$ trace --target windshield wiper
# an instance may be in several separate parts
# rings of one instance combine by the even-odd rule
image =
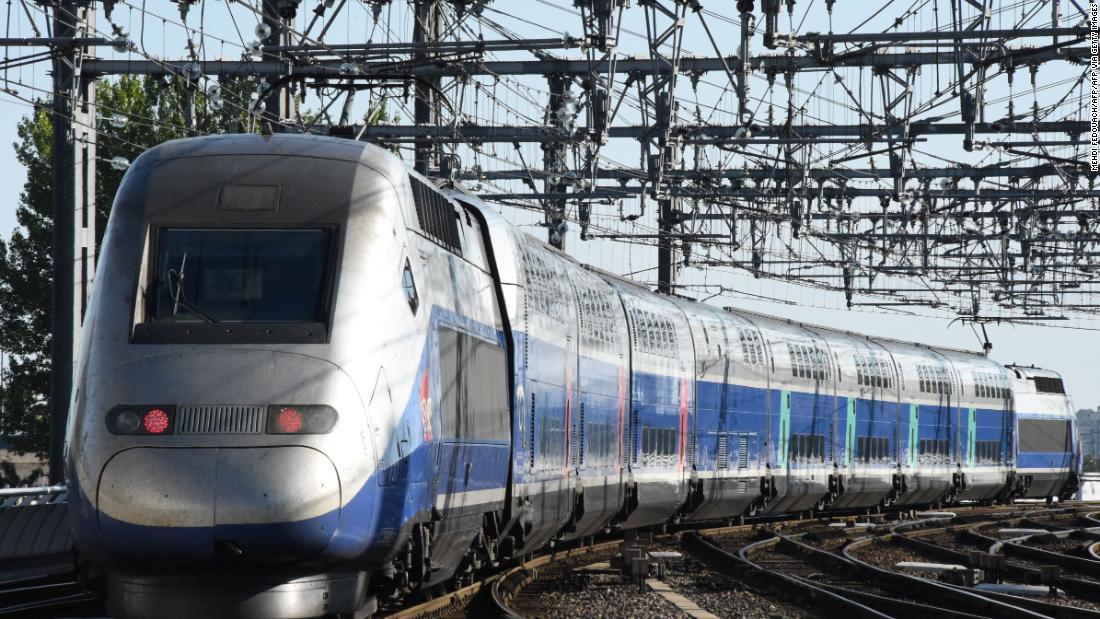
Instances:
[[[208,314],[200,310],[193,304],[188,301],[184,292],[183,284],[187,253],[185,252],[182,257],[179,269],[169,269],[166,273],[166,282],[169,294],[173,301],[172,314],[174,318],[177,315],[181,307],[191,313],[208,323],[217,323],[218,321]]]

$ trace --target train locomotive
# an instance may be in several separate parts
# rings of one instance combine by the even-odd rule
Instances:
[[[602,531],[734,519],[744,515],[1071,496],[1081,468],[1076,424],[1060,376],[1038,368],[1000,365],[980,354],[859,335],[658,295],[631,282],[583,265],[505,222],[492,207],[457,187],[443,188],[410,170],[393,153],[358,141],[310,136],[233,135],[179,140],[153,147],[133,163],[120,186],[105,235],[79,353],[67,440],[67,470],[78,565],[87,582],[102,592],[113,615],[128,617],[269,617],[360,616],[402,595],[439,588],[550,544],[592,536]]]

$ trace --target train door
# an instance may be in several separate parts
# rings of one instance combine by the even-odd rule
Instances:
[[[510,450],[509,416],[507,412],[506,383],[500,378],[506,375],[506,350],[502,342],[494,342],[482,334],[475,335],[441,324],[437,331],[440,426],[437,468],[438,487],[436,506],[446,517],[483,502],[487,491],[497,488],[506,471]]]
[[[689,453],[689,438],[693,438],[696,413],[695,399],[696,395],[696,382],[693,372],[681,367],[679,386],[679,419],[676,432],[677,439],[676,452],[673,457],[677,460],[681,484],[687,483],[692,476],[693,454]]]
[[[877,358],[872,354],[868,354],[864,361],[865,372],[867,376],[865,383],[860,390],[861,397],[857,403],[856,417],[857,429],[857,468],[864,468],[878,465],[883,455],[881,442],[877,437],[881,433],[882,417],[882,389],[875,373],[877,367],[874,362]]]
[[[459,333],[453,327],[440,325],[435,332],[437,354],[435,363],[437,383],[439,421],[435,426],[440,429],[437,443],[433,500],[433,507],[449,515],[451,509],[460,507],[462,478],[456,474],[462,460],[461,450],[462,446],[455,435],[456,421],[459,414],[461,385],[461,353],[459,349]]]
[[[778,434],[776,438],[776,445],[775,460],[777,470],[783,475],[789,475],[790,458],[789,460],[790,442],[791,405],[792,399],[790,389],[779,390],[779,413]]]
[[[830,346],[830,352],[834,378],[831,382],[830,398],[832,403],[828,408],[831,414],[829,424],[827,463],[835,472],[839,460],[837,446],[840,409],[839,385],[841,376],[839,356],[834,348]],[[832,490],[838,490],[835,486]]]
[[[999,377],[1001,387],[1006,395],[1002,409],[1003,413],[1004,440],[1002,446],[1002,451],[1004,455],[1004,463],[1007,468],[1014,470],[1016,466],[1016,450],[1015,431],[1016,409],[1010,375],[1006,372]]]
[[[852,475],[855,469],[857,453],[856,447],[857,441],[857,408],[858,398],[849,396],[845,398],[845,433],[844,466],[846,467],[848,475]]]
[[[884,384],[884,396],[894,409],[894,458],[892,464],[899,473],[906,460],[906,452],[903,447],[907,448],[909,436],[904,435],[908,420],[902,405],[900,383],[900,376],[893,356],[888,350],[884,350],[882,354],[886,357],[885,368],[887,378]]]
[[[976,440],[976,411],[972,409],[964,409],[962,405],[962,388],[961,379],[953,364],[946,359],[941,362],[946,368],[948,382],[950,386],[941,397],[949,408],[955,411],[957,439],[960,452],[957,458],[958,462],[967,462],[971,459],[974,452],[974,445],[972,441]]]
[[[728,402],[727,385],[732,368],[729,362],[728,347],[723,324],[709,317],[705,319],[697,314],[688,314],[689,322],[695,347],[694,405],[687,431],[687,449],[686,468],[692,469],[697,475],[705,471],[716,470],[714,458],[718,451],[718,435],[724,436],[728,433],[726,413]],[[725,437],[721,443],[728,449],[728,443]],[[720,376],[722,380],[714,380]]]
[[[907,439],[905,447],[905,465],[909,471],[916,471],[918,463],[919,429],[919,406],[914,403],[908,403],[905,407],[907,415],[907,431],[906,435]]]

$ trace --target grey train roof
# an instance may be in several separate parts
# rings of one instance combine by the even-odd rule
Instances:
[[[245,155],[288,156],[320,158],[361,163],[386,174],[391,177],[412,172],[399,157],[382,148],[367,142],[322,136],[291,134],[264,135],[254,134],[227,134],[169,141],[150,149],[138,159],[144,163],[147,159],[164,160],[193,157],[240,154]],[[919,347],[931,350],[987,358],[981,352],[927,344],[896,338],[877,336],[783,318],[735,307],[733,313],[750,318],[754,317],[783,322],[812,330],[844,336],[869,339],[879,343]],[[528,235],[549,250],[584,268],[644,291],[653,292],[641,284],[595,267],[581,263],[573,257],[532,236]],[[464,197],[488,205],[462,185],[455,185],[450,188]],[[679,298],[699,303],[685,297]]]

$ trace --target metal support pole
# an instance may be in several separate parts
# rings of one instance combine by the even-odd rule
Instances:
[[[439,96],[441,81],[438,76],[417,78],[415,85],[414,119],[417,126],[436,126],[439,118]],[[417,0],[415,10],[416,14],[413,32],[413,43],[417,44],[438,42],[440,38],[440,8],[437,0]],[[415,171],[427,175],[432,168],[438,167],[438,160],[433,141],[427,138],[422,138],[415,141]],[[426,63],[431,54],[425,45],[414,54],[416,64]]]
[[[566,188],[563,178],[566,168],[566,160],[567,144],[563,142],[543,143],[544,167],[548,175],[545,181],[546,194],[564,195]],[[549,89],[548,124],[560,131],[570,131],[568,125],[576,121],[568,117],[570,112],[566,103],[566,98],[569,91],[569,78],[558,75],[548,77]],[[544,201],[545,224],[548,228],[548,243],[559,249],[564,249],[564,235],[560,229],[565,220],[566,198],[556,197]]]
[[[288,46],[294,42],[290,33],[294,27],[294,20],[300,0],[262,0],[262,23],[270,29],[270,34],[262,42],[264,46]],[[288,119],[294,118],[296,114],[296,101],[287,83],[273,84],[264,99],[265,109],[262,118],[273,125],[273,129],[277,130]],[[278,60],[279,52],[265,52],[263,60],[268,61]]]
[[[749,86],[748,81],[751,68],[750,59],[751,39],[755,26],[755,20],[752,12],[753,2],[739,3],[739,8],[746,9],[740,13],[741,27],[741,35],[737,67],[738,121],[741,126],[748,126],[751,121],[751,114],[749,106]]]
[[[53,60],[54,91],[52,107],[53,139],[53,222],[51,257],[53,268],[51,322],[51,362],[49,452],[49,480],[55,484],[64,481],[65,432],[72,389],[74,361],[78,354],[80,328],[90,291],[95,258],[95,137],[94,82],[82,75],[82,61],[88,50],[74,45]],[[56,5],[53,18],[54,35],[60,38],[86,37],[95,14],[87,0],[63,0]]]
[[[671,198],[664,198],[659,200],[658,233],[658,270],[657,293],[668,294],[672,292],[675,281],[675,273],[673,263],[673,243],[674,239],[673,228],[676,222],[676,216],[674,207],[675,201]]]

